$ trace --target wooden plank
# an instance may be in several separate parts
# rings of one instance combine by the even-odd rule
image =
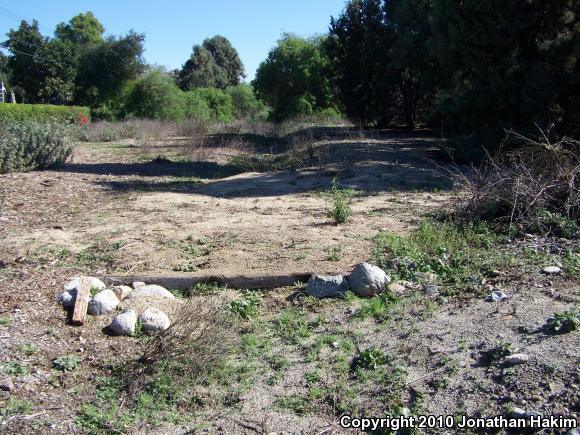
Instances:
[[[74,308],[71,321],[73,325],[81,326],[85,323],[87,314],[88,304],[90,296],[91,284],[91,280],[87,277],[81,277],[79,280],[79,286],[77,287],[77,291]]]
[[[156,284],[169,289],[175,289],[186,290],[199,283],[212,282],[235,289],[270,289],[291,286],[297,283],[303,283],[307,282],[312,273],[306,272],[273,275],[207,275],[203,276],[190,274],[162,275],[134,275],[103,277],[102,279],[109,285],[129,285],[134,281],[141,281],[147,284]],[[327,273],[334,276],[342,273]]]

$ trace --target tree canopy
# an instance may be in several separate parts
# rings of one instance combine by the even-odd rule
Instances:
[[[103,37],[104,27],[94,15],[91,11],[79,14],[70,19],[68,23],[62,23],[58,24],[55,31],[55,35],[58,39],[76,44],[97,44],[103,42]]]
[[[187,90],[202,87],[213,87],[224,89],[230,86],[237,86],[245,75],[243,65],[236,50],[231,44],[228,39],[219,35],[203,40],[202,45],[195,45],[191,56],[183,66],[178,74],[177,81],[182,89]]]
[[[279,120],[302,114],[310,114],[334,107],[335,103],[334,94],[328,76],[329,61],[324,49],[324,38],[320,37],[305,39],[286,32],[269,53],[267,59],[259,65],[253,85],[258,97],[272,107],[272,118]]]

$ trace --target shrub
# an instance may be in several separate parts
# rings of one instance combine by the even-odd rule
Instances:
[[[220,122],[230,122],[234,120],[234,109],[231,95],[224,91],[216,88],[198,88],[188,92],[188,94],[192,94],[200,98],[207,103],[210,110],[211,119]],[[194,98],[193,96],[189,98]]]
[[[9,123],[3,126],[0,131],[0,173],[12,172],[48,168],[65,162],[72,152],[71,131],[64,125],[56,123],[43,123],[29,121]]]
[[[82,360],[76,356],[72,355],[65,356],[59,357],[53,360],[53,367],[58,370],[65,372],[69,372],[74,370],[78,367]]]
[[[212,110],[207,102],[200,93],[193,91],[183,93],[185,116],[186,118],[201,121],[209,121],[212,117]]]
[[[138,127],[137,122],[133,121],[118,122],[98,121],[85,126],[77,126],[75,133],[75,139],[84,142],[108,142],[130,138],[135,138],[137,133]]]
[[[480,220],[491,221],[511,230],[522,231],[537,231],[547,234],[573,236],[578,237],[578,225],[573,222],[580,218],[580,187],[578,183],[580,172],[580,141],[564,138],[558,141],[550,141],[548,132],[542,131],[539,139],[532,139],[513,133],[508,136],[499,150],[494,156],[489,156],[470,176],[459,172],[456,180],[461,189],[467,192],[462,198],[457,215],[458,219],[467,221]]]
[[[226,92],[231,96],[233,107],[234,116],[237,119],[265,120],[268,115],[267,107],[259,100],[256,97],[252,86],[248,84],[241,84],[237,86],[227,88]]]
[[[125,102],[125,115],[140,118],[145,118],[177,121],[185,119],[185,99],[183,93],[178,87],[173,79],[169,76],[158,70],[154,70],[137,79],[127,87],[124,98]]]
[[[339,189],[336,178],[334,178],[331,190],[334,202],[333,207],[330,212],[330,216],[334,219],[336,223],[346,223],[351,215],[351,210],[348,201],[349,196],[344,189]]]
[[[14,104],[0,103],[0,122],[36,121],[41,122],[56,122],[82,124],[88,124],[90,117],[90,109],[86,107],[70,106],[62,106],[43,104]]]

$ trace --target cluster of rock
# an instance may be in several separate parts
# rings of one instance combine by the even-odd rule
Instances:
[[[176,299],[174,295],[162,286],[140,282],[133,282],[131,286],[121,285],[109,287],[99,279],[91,277],[91,291],[96,293],[88,300],[88,314],[95,316],[102,316],[115,311],[123,300],[134,300],[142,298]],[[151,332],[166,330],[171,324],[170,320],[164,312],[154,307],[148,307],[138,315],[136,310],[129,307],[113,318],[108,328],[111,333],[117,335],[134,335],[139,321],[142,331]],[[64,308],[73,309],[75,302],[80,279],[76,278],[64,285],[64,290],[61,294],[59,299]]]
[[[396,293],[401,293],[405,291],[406,287],[403,283],[394,283],[389,286],[391,279],[382,269],[369,263],[364,262],[357,265],[349,276],[337,275],[330,276],[313,274],[307,284],[307,293],[311,296],[318,298],[339,298],[344,296],[349,289],[359,296],[364,297],[369,297],[384,291],[388,285],[390,290]],[[439,289],[434,285],[430,285],[425,287],[427,296],[434,296],[438,295]]]

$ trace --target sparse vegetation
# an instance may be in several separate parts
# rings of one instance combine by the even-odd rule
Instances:
[[[557,333],[568,333],[577,330],[580,326],[580,308],[574,307],[569,310],[561,312],[557,312],[550,318],[548,320],[546,324],[546,328],[550,331]]]
[[[333,206],[328,215],[338,224],[346,223],[349,219],[351,215],[351,209],[349,203],[350,197],[347,190],[339,188],[337,179],[333,178],[331,191],[332,195],[333,202]]]
[[[69,372],[73,371],[80,365],[81,361],[79,357],[72,355],[68,355],[60,357],[53,360],[53,367],[57,370],[64,372]]]

